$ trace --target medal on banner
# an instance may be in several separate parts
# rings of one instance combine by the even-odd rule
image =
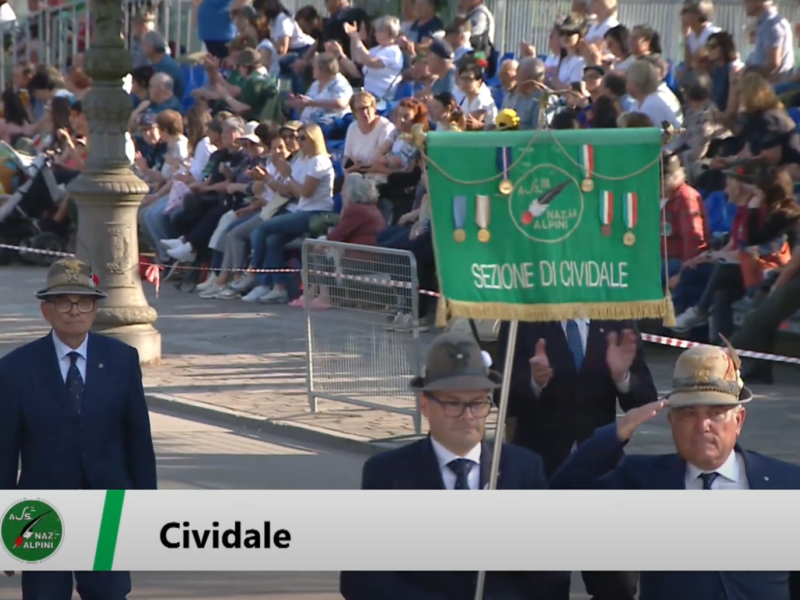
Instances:
[[[466,196],[457,196],[453,198],[453,213],[455,229],[454,234],[454,242],[461,243],[466,240],[466,233],[464,229],[467,206],[467,200]]]
[[[477,237],[480,242],[485,243],[489,242],[491,236],[488,227],[490,219],[490,197],[485,195],[477,195],[476,200],[476,222],[480,230]]]
[[[583,192],[592,192],[595,187],[593,180],[591,178],[594,172],[594,150],[592,145],[583,145],[581,148],[581,152],[580,156],[582,168],[584,172],[584,180],[582,181],[581,188]]]
[[[613,212],[613,193],[609,191],[603,191],[600,195],[599,211],[600,213],[601,231],[602,235],[607,237],[611,235],[612,230]]]
[[[503,173],[503,178],[499,185],[499,192],[504,195],[509,195],[513,192],[514,186],[510,179],[510,175],[509,170],[512,163],[512,152],[510,147],[497,148],[497,168]]]
[[[623,243],[627,246],[631,246],[635,244],[636,238],[633,231],[638,221],[638,195],[634,192],[630,192],[625,194],[623,205],[623,219],[628,230],[623,237]]]

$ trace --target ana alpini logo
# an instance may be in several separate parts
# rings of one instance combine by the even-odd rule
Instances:
[[[38,563],[48,560],[57,552],[63,542],[64,534],[64,528],[61,516],[54,506],[42,500],[19,500],[4,512],[0,526],[0,536],[3,546],[10,556],[23,563]]]

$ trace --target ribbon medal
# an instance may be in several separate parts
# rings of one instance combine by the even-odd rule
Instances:
[[[638,221],[638,195],[634,192],[630,192],[625,195],[623,206],[623,219],[628,230],[623,237],[623,243],[627,246],[631,246],[635,244],[636,238],[633,231]]]
[[[453,198],[453,214],[455,227],[454,236],[454,242],[461,243],[466,240],[466,234],[464,227],[466,216],[467,204],[467,200],[466,196],[457,196]]]
[[[490,220],[490,197],[485,195],[477,195],[476,200],[476,222],[480,230],[477,237],[480,242],[485,243],[489,242],[491,236],[487,228]]]
[[[504,195],[509,195],[513,192],[514,186],[510,179],[510,174],[509,172],[512,161],[512,152],[510,147],[497,148],[497,168],[503,173],[503,178],[499,186],[500,193]]]
[[[601,231],[602,235],[607,237],[611,235],[612,229],[611,225],[613,218],[613,193],[609,191],[603,191],[600,196],[600,202],[599,207],[600,213]]]
[[[581,188],[583,192],[592,192],[595,186],[593,181],[591,178],[594,172],[594,150],[592,145],[583,145],[581,148],[580,158],[581,166],[583,170],[585,179],[582,181]]]

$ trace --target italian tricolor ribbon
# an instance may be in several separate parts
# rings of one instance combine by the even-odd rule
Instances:
[[[594,150],[592,145],[582,145],[581,150],[580,159],[582,168],[587,179],[591,178],[594,171]]]
[[[601,195],[599,208],[600,212],[600,220],[602,225],[610,225],[613,219],[613,193],[609,191],[603,191]]]
[[[623,206],[623,220],[628,230],[633,230],[637,224],[638,218],[638,195],[634,192],[629,192],[625,194]]]

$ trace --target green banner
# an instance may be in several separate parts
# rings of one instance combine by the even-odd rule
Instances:
[[[662,265],[660,243],[660,163],[661,131],[649,129],[466,133],[432,133],[427,136],[428,173],[434,243],[442,294],[449,317],[511,319],[545,321],[579,317],[599,319],[663,318],[670,310],[661,285]]]

